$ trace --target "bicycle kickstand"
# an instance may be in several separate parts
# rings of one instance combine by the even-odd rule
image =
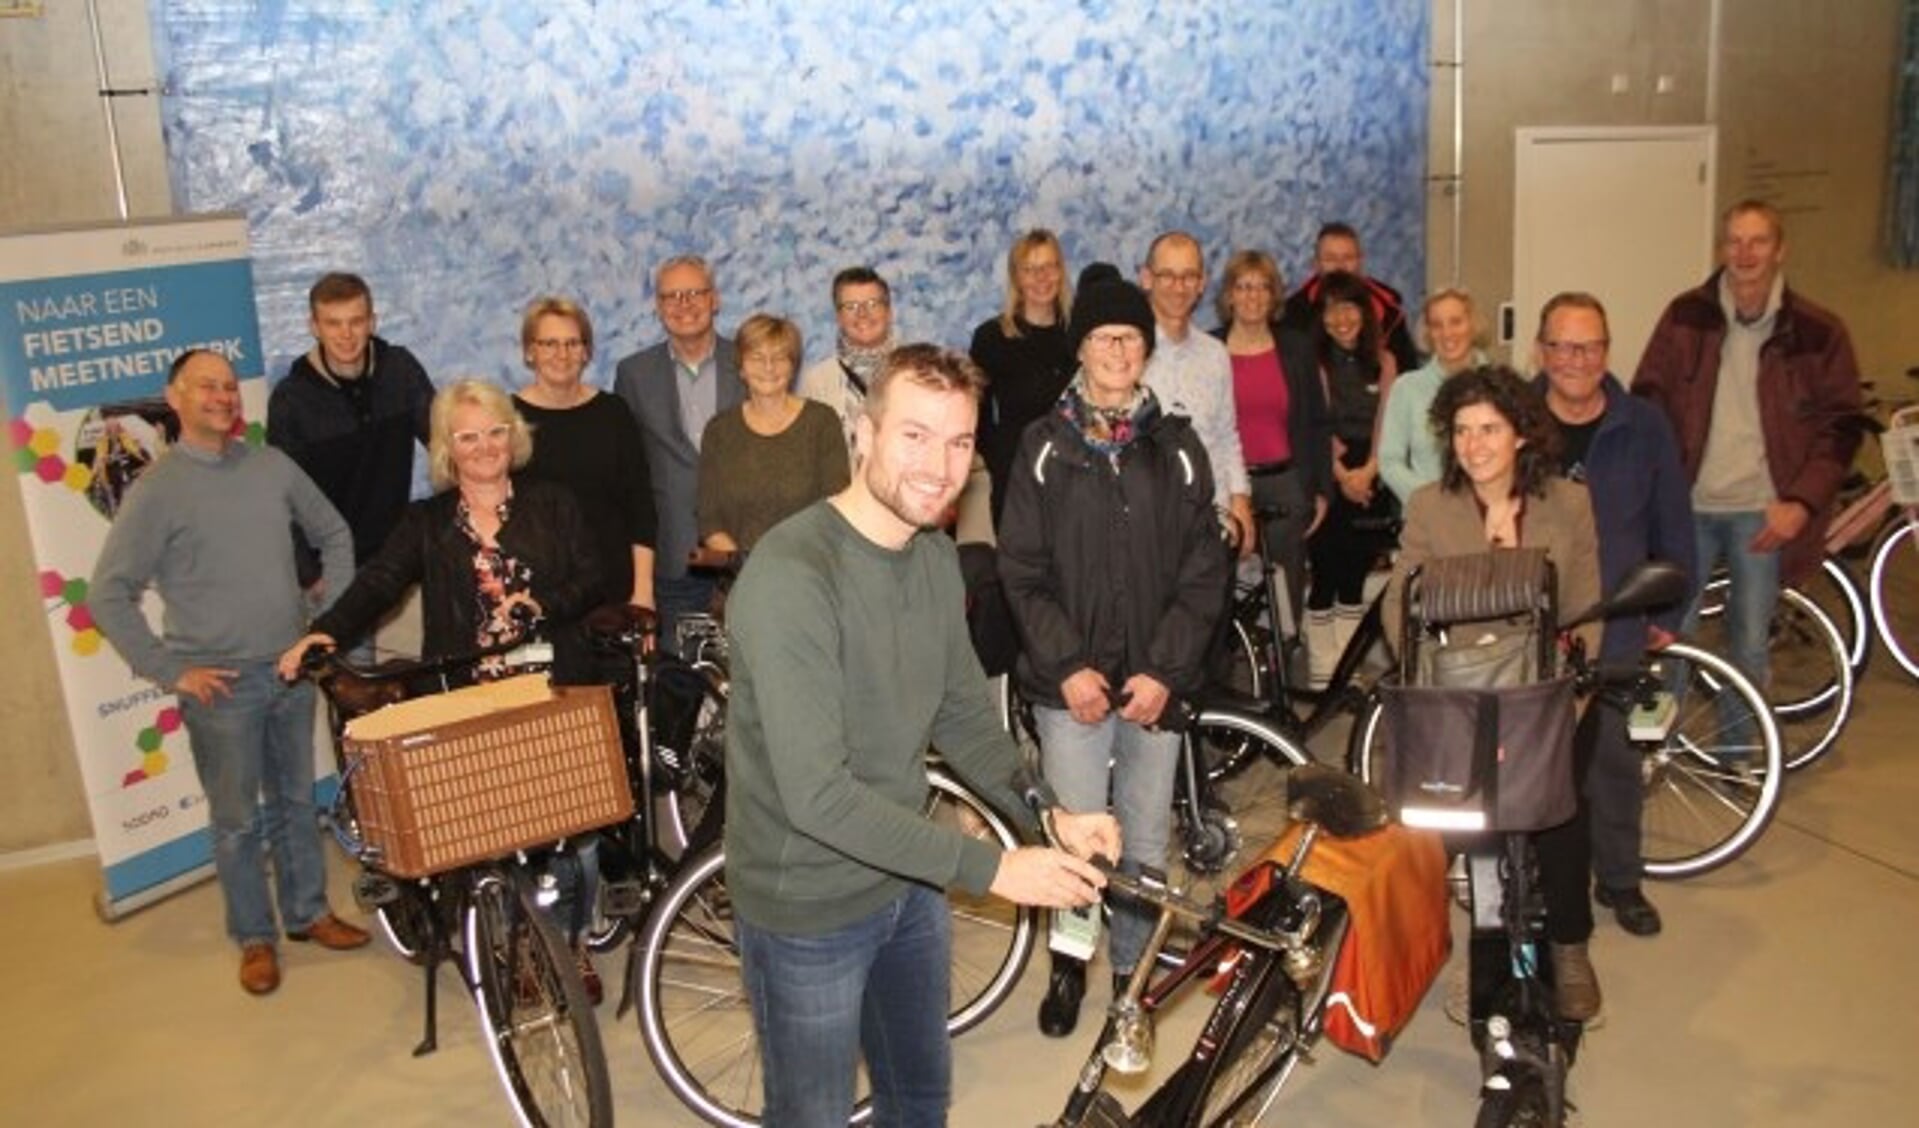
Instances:
[[[446,956],[448,946],[441,932],[440,925],[436,922],[429,928],[429,948],[422,962],[422,971],[424,978],[424,1026],[421,1040],[412,1051],[414,1058],[422,1057],[437,1051],[437,987],[439,966]]]

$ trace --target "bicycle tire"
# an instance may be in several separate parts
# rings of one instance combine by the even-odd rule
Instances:
[[[1822,559],[1820,568],[1799,584],[1792,588],[1824,610],[1835,626],[1852,671],[1855,685],[1863,678],[1870,664],[1873,630],[1865,588],[1842,559],[1830,555]],[[1718,572],[1708,583],[1700,609],[1701,619],[1712,619],[1723,613],[1723,595],[1730,581],[1725,572]],[[1824,696],[1781,702],[1777,707],[1790,710],[1817,707],[1824,703]],[[1821,688],[1828,696],[1833,690],[1829,685]]]
[[[732,908],[725,889],[723,848],[716,846],[692,859],[673,880],[648,918],[639,942],[638,1008],[642,1037],[658,1071],[676,1097],[708,1123],[730,1128],[759,1124],[762,1098],[757,1041],[741,976]],[[957,1036],[984,1020],[1011,995],[1038,939],[1038,911],[954,890],[947,895],[953,915],[952,995],[947,1024],[949,1035]],[[929,767],[928,817],[992,839],[1004,850],[1020,844],[1013,826],[942,767]],[[870,1118],[870,1105],[862,1095],[853,1122]]]
[[[1203,758],[1205,746],[1234,745],[1247,764],[1241,771],[1209,784],[1215,805],[1204,812],[1201,825],[1195,828],[1182,810],[1176,808],[1172,849],[1163,864],[1170,880],[1202,903],[1220,895],[1243,867],[1246,839],[1263,844],[1285,829],[1285,787],[1253,769],[1262,761],[1281,769],[1313,763],[1312,757],[1290,734],[1265,717],[1220,707],[1202,710],[1181,739],[1200,742],[1200,749],[1181,749]],[[1179,922],[1160,953],[1159,963],[1170,967],[1182,961],[1192,941],[1193,924]]]
[[[1784,745],[1786,770],[1795,771],[1810,766],[1832,749],[1848,721],[1854,704],[1855,684],[1844,638],[1837,624],[1815,600],[1796,588],[1781,589],[1768,632],[1769,679],[1765,694],[1778,723]],[[1721,628],[1722,616],[1702,618],[1694,643],[1719,653],[1727,653],[1730,641]]]
[[[1258,1118],[1262,1096],[1298,1050],[1298,991],[1273,953],[1262,951],[1242,957],[1252,961],[1217,1003],[1214,1013],[1231,1016],[1218,1052],[1200,1085],[1197,1122],[1205,1128],[1248,1127]]]
[[[1879,641],[1908,677],[1919,680],[1919,598],[1919,536],[1912,521],[1893,525],[1884,535],[1874,550],[1868,584],[1872,621]]]
[[[950,1036],[958,1036],[986,1019],[1012,994],[1038,940],[1040,911],[990,895],[974,896],[958,889],[949,889],[947,895],[952,921],[952,954],[947,1028]],[[988,841],[1004,852],[1020,846],[1018,832],[1004,817],[944,768],[929,768],[928,819]]]
[[[491,1060],[521,1124],[531,1128],[611,1125],[613,1117],[609,1075],[597,1023],[573,955],[523,885],[510,876],[491,869],[474,875],[464,922],[466,957],[475,1003]]]
[[[1543,1079],[1530,1069],[1509,1069],[1498,1075],[1506,1078],[1509,1087],[1495,1088],[1490,1085],[1482,1090],[1481,1100],[1475,1122],[1475,1128],[1558,1128],[1554,1123]]]
[[[1644,874],[1659,879],[1687,878],[1711,871],[1736,859],[1758,840],[1778,810],[1783,779],[1783,753],[1775,719],[1762,694],[1728,660],[1689,643],[1674,643],[1659,654],[1660,660],[1676,664],[1687,681],[1680,687],[1677,716],[1664,740],[1640,743],[1644,797],[1641,844]]]
[[[1256,635],[1264,633],[1263,628],[1252,628],[1238,618],[1230,622],[1232,636],[1224,666],[1220,671],[1221,685],[1239,694],[1256,699],[1265,699],[1268,688],[1264,673],[1264,645]],[[1220,781],[1244,771],[1253,762],[1245,745],[1202,746],[1201,767],[1210,781]]]

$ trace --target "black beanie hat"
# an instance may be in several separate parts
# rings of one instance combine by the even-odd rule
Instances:
[[[1104,262],[1093,262],[1080,273],[1068,328],[1068,344],[1076,359],[1086,336],[1101,326],[1112,325],[1130,326],[1139,329],[1145,340],[1146,356],[1150,357],[1155,343],[1156,322],[1144,292],[1125,279],[1114,265]]]

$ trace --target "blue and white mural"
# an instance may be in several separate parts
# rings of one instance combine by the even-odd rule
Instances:
[[[1415,297],[1423,282],[1427,0],[1066,2],[722,0],[546,0],[541,3],[155,0],[154,29],[167,83],[162,118],[181,210],[242,210],[251,220],[264,342],[275,374],[307,346],[305,288],[325,269],[359,270],[373,283],[384,335],[413,347],[437,378],[476,373],[519,383],[518,312],[538,293],[574,295],[593,316],[601,343],[593,374],[604,382],[618,357],[661,337],[650,299],[650,268],[670,253],[702,252],[717,265],[724,331],[753,310],[783,312],[800,322],[812,357],[832,348],[828,280],[839,267],[869,262],[893,282],[901,336],[962,344],[999,303],[1005,249],[1016,232],[1040,224],[1060,232],[1072,270],[1097,257],[1135,268],[1156,231],[1183,226],[1200,237],[1215,268],[1238,246],[1272,249],[1291,280],[1307,271],[1313,231],[1323,219],[1348,219],[1366,236],[1369,268]]]

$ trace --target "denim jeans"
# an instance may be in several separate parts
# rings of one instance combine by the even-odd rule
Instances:
[[[1123,867],[1164,867],[1170,838],[1175,777],[1181,738],[1177,732],[1150,731],[1110,713],[1097,724],[1080,724],[1065,710],[1036,705],[1033,712],[1044,774],[1067,811],[1080,812],[1107,810],[1110,790],[1111,808],[1121,828]],[[1149,938],[1157,912],[1123,898],[1112,905],[1108,953],[1114,972],[1129,972],[1135,967]]]
[[[774,933],[737,920],[743,975],[761,1051],[765,1104],[764,1123],[771,1128],[844,1128],[854,1109],[857,1062],[863,1053],[873,1085],[874,1125],[910,1128],[945,1124],[951,1097],[951,1052],[946,1028],[952,939],[948,905],[941,892],[915,885],[906,894],[859,920],[818,936]]]
[[[1725,563],[1731,583],[1725,600],[1724,627],[1731,653],[1726,656],[1764,692],[1769,680],[1769,633],[1780,587],[1779,553],[1752,551],[1746,546],[1766,525],[1763,511],[1729,513],[1695,513],[1695,528],[1698,557],[1695,596],[1683,629],[1690,635],[1698,629],[1700,596],[1717,565]]]
[[[180,703],[194,764],[207,799],[215,865],[225,901],[228,934],[238,943],[273,942],[278,935],[264,867],[271,854],[280,921],[288,931],[302,931],[327,912],[325,876],[314,799],[314,691],[311,682],[281,683],[271,659],[229,664],[240,672],[231,682],[232,696],[216,696],[210,706],[183,695]]]
[[[716,589],[716,582],[704,576],[690,574],[681,578],[668,578],[655,574],[655,599],[661,643],[670,653],[679,654],[677,627],[680,618],[686,615],[707,613],[711,608]]]

